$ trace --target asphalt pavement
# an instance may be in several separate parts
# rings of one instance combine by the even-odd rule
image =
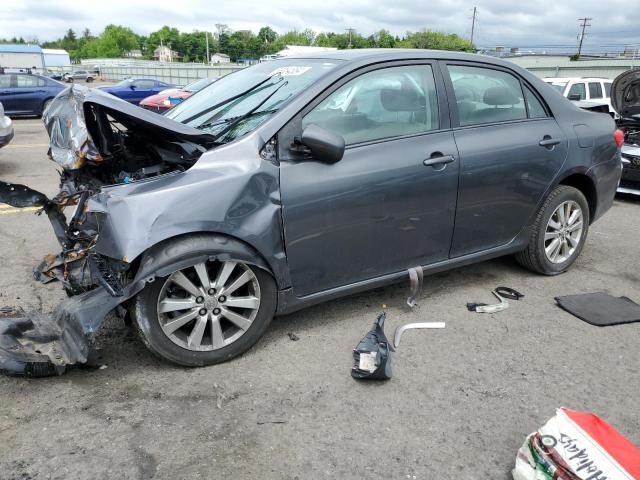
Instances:
[[[408,282],[337,300],[276,319],[263,338],[248,354],[225,364],[199,369],[177,368],[152,356],[130,328],[114,317],[109,319],[97,336],[91,367],[77,368],[60,377],[34,380],[0,377],[0,479],[165,479],[232,478],[243,479],[374,478],[397,479],[509,479],[516,453],[527,435],[543,424],[561,406],[598,413],[638,446],[640,441],[640,323],[600,328],[586,324],[555,306],[554,296],[599,291],[640,301],[640,200],[621,196],[606,215],[592,226],[582,255],[570,271],[557,277],[544,277],[526,271],[508,257],[427,277],[416,308],[407,309]],[[0,304],[51,311],[64,296],[59,284],[40,285],[32,278],[31,269],[45,253],[57,251],[57,244],[46,217],[0,204]],[[26,184],[51,196],[57,192],[57,166],[46,157],[47,137],[40,119],[15,120],[16,136],[10,145],[0,150],[0,179]],[[352,350],[383,308],[387,311],[387,335],[398,325],[419,321],[446,321],[445,330],[407,331],[397,352],[392,354],[393,378],[388,382],[368,383],[354,381],[350,376]],[[466,301],[493,302],[490,290],[501,284],[524,292],[525,298],[496,314],[473,314],[465,308]]]

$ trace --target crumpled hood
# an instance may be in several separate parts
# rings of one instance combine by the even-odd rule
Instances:
[[[615,78],[612,84],[611,97],[611,102],[613,107],[618,114],[625,118],[640,115],[640,68],[627,71]]]
[[[140,108],[98,89],[92,89],[76,84],[72,84],[55,97],[43,115],[43,121],[50,138],[50,157],[66,170],[81,169],[86,163],[99,164],[104,160],[105,155],[104,146],[100,140],[101,134],[95,106],[99,107],[116,120],[136,125],[145,130],[154,129],[155,134],[177,136],[196,144],[209,145],[213,144],[213,137],[194,128]]]

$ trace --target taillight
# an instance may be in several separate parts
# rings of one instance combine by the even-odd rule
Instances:
[[[616,129],[614,133],[614,139],[616,144],[619,148],[623,146],[624,140],[624,133],[621,129]]]

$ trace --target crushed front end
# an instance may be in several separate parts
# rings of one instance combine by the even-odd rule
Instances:
[[[101,92],[74,84],[55,98],[42,116],[50,140],[49,157],[60,166],[60,191],[53,199],[26,186],[0,182],[0,203],[7,203],[17,208],[40,207],[38,214],[46,214],[62,250],[47,255],[34,268],[34,278],[44,283],[60,280],[69,298],[60,304],[52,316],[25,312],[18,308],[0,308],[0,371],[13,375],[42,376],[62,373],[68,365],[86,362],[91,338],[108,313],[144,287],[137,281],[138,265],[126,258],[113,258],[99,254],[95,248],[106,213],[102,208],[90,208],[90,200],[99,197],[102,187],[130,183],[189,169],[205,151],[213,146],[210,136]]]

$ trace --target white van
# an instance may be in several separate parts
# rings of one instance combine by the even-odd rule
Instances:
[[[606,78],[590,77],[592,78],[551,77],[549,78],[544,78],[544,81],[558,90],[564,96],[573,101],[595,101],[601,103],[608,103],[609,111],[612,115],[617,115],[612,107],[611,102],[611,90],[612,80]]]

